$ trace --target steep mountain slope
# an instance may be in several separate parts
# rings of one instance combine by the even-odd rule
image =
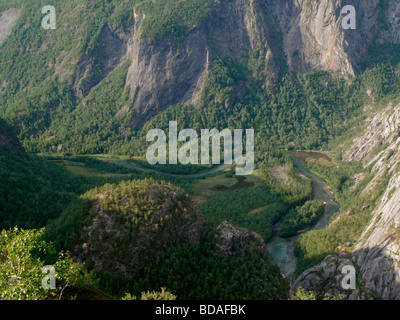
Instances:
[[[304,0],[298,1],[293,0],[289,1],[270,1],[274,8],[275,17],[282,31],[283,37],[284,49],[287,56],[289,66],[293,69],[303,72],[318,69],[334,72],[348,76],[353,76],[361,71],[360,63],[365,59],[368,47],[378,32],[377,24],[379,15],[382,14],[378,0],[370,1],[349,1],[345,2],[333,0],[317,1],[308,1]],[[340,12],[345,5],[353,5],[356,9],[357,18],[355,30],[351,29],[347,30],[342,28],[342,20],[345,15]]]
[[[258,167],[278,162],[275,149],[321,149],[351,126],[355,116],[369,112],[365,105],[374,105],[396,99],[400,93],[399,64],[400,60],[399,1],[353,0],[346,2],[339,0],[156,0],[67,0],[56,3],[58,29],[45,31],[40,27],[41,9],[46,1],[0,0],[0,114],[17,132],[23,146],[27,151],[70,154],[107,153],[142,156],[146,147],[144,140],[147,128],[166,128],[169,120],[178,120],[180,128],[189,127],[198,130],[213,127],[256,128],[256,161]],[[329,244],[338,255],[327,258],[324,263],[306,271],[294,283],[316,291],[337,293],[341,291],[337,283],[342,266],[347,263],[358,265],[360,288],[349,296],[354,298],[379,297],[398,299],[398,283],[399,173],[399,108],[393,106],[372,114],[365,122],[366,133],[342,148],[344,153],[339,171],[348,169],[346,162],[361,161],[365,170],[354,177],[354,188],[361,188],[356,204],[331,223],[331,230],[337,230],[335,237],[327,236],[316,245]],[[17,224],[40,227],[56,217],[68,202],[75,197],[79,183],[69,184],[70,178],[59,168],[23,153],[20,143],[0,123],[0,192],[1,222],[5,228]],[[100,270],[109,262],[105,270],[127,274],[126,269],[135,267],[122,250],[118,261],[109,260],[122,239],[110,239],[110,231],[116,231],[117,236],[130,235],[125,229],[125,213],[132,219],[137,218],[134,211],[119,212],[131,197],[109,197],[109,193],[99,194],[94,191],[91,199],[98,205],[91,210],[95,217],[85,231],[85,244],[92,243],[95,251],[83,251],[81,258],[89,260]],[[242,247],[258,236],[223,223],[218,245],[224,252],[233,247]],[[355,5],[357,17],[357,29],[345,31],[341,25],[344,5]],[[159,260],[146,269],[161,275],[170,275]],[[104,209],[115,212],[107,206],[116,201],[119,216],[114,221]],[[156,228],[144,219],[141,237],[154,240],[146,227]],[[87,214],[87,210],[78,203],[77,207],[68,207],[66,213]],[[193,252],[180,249],[188,270]],[[340,232],[343,225],[352,234],[343,236],[358,243],[342,241]],[[260,270],[271,271],[263,252]],[[161,220],[159,210],[152,207],[151,219]],[[55,175],[60,176],[58,188],[49,185]],[[203,273],[200,283],[213,283]],[[207,246],[199,255],[204,258],[210,252]],[[276,269],[272,274],[277,283],[281,280]],[[140,250],[148,250],[147,243],[139,242]],[[201,292],[213,295],[212,290],[207,287]],[[47,202],[55,192],[60,198]],[[365,231],[359,236],[357,230],[365,225]],[[100,221],[105,225],[105,232],[99,230]],[[132,251],[132,243],[121,241]],[[252,297],[260,295],[256,285]],[[4,146],[22,154],[9,153]],[[217,268],[219,281],[224,271]],[[245,255],[234,261],[242,261],[250,257]],[[177,260],[171,259],[168,266],[174,265]],[[166,238],[155,239],[157,245]],[[47,214],[41,215],[44,206]],[[358,125],[353,130],[362,131]]]
[[[186,33],[182,41],[178,42],[171,36],[158,40],[141,39],[132,44],[132,63],[127,76],[127,84],[130,88],[133,96],[133,107],[136,111],[137,121],[142,123],[170,106],[178,103],[199,105],[200,93],[204,86],[209,65],[216,58],[229,56],[244,64],[246,56],[249,50],[259,50],[264,63],[270,67],[265,70],[265,77],[273,77],[277,71],[277,57],[279,53],[279,46],[271,46],[273,32],[277,32],[275,27],[269,16],[264,16],[267,6],[265,2],[236,0],[238,1],[231,1],[214,2],[210,7],[210,13],[204,21],[198,26]],[[135,13],[135,30],[140,33],[140,23],[143,19],[143,14]]]
[[[12,8],[7,10],[0,13],[0,44],[8,37],[11,32],[12,28],[15,24],[20,14],[20,10],[14,9],[13,10]]]
[[[372,208],[371,218],[358,241],[353,247],[351,254],[343,252],[338,256],[330,256],[320,265],[306,271],[295,281],[294,288],[299,286],[319,292],[330,292],[334,294],[347,293],[350,299],[380,298],[385,299],[400,299],[399,292],[400,284],[399,277],[400,273],[399,268],[399,244],[400,238],[398,233],[400,212],[400,191],[399,187],[400,177],[399,171],[400,157],[400,105],[391,106],[379,111],[373,112],[364,122],[363,134],[351,142],[351,147],[344,151],[343,157],[344,161],[361,161],[364,167],[370,167],[373,174],[372,178],[363,188],[362,194],[366,195],[371,194],[379,187],[380,182],[385,181],[383,185],[382,196],[376,207]],[[357,290],[344,292],[339,283],[343,277],[340,271],[346,265],[355,266],[357,271]],[[332,224],[336,223],[344,216],[339,216]],[[363,177],[358,177],[359,182]]]
[[[364,155],[355,154],[349,155],[349,159],[360,157],[364,166],[373,165],[373,169],[376,173],[374,178],[366,188],[365,193],[376,187],[376,182],[384,175],[388,176],[389,182],[380,202],[373,212],[371,222],[363,233],[353,252],[353,259],[360,268],[359,275],[367,290],[371,290],[384,299],[400,299],[400,264],[399,249],[400,242],[398,230],[400,226],[400,174],[399,170],[400,156],[400,106],[389,108],[383,112],[373,115],[368,126],[367,133],[364,141],[358,140],[356,146]],[[377,153],[376,149],[384,149]]]
[[[17,226],[24,228],[43,227],[50,219],[58,216],[66,205],[75,198],[82,181],[72,178],[70,174],[61,168],[49,162],[43,160],[33,155],[27,154],[13,132],[0,120],[0,228],[8,229]]]
[[[77,193],[86,189],[90,180],[72,175],[58,165],[18,149],[18,139],[1,124],[0,139],[4,144],[0,147],[0,228],[7,229],[17,226],[26,229],[46,227],[46,237],[55,242],[57,249],[70,247],[76,260],[88,263],[90,267],[95,269],[101,284],[100,288],[117,298],[129,291],[136,294],[163,286],[173,289],[180,299],[283,299],[288,297],[288,282],[268,257],[264,241],[259,235],[226,222],[212,228],[205,224],[203,216],[184,191],[170,184],[147,179],[127,181],[134,177],[130,176],[99,179],[92,181],[94,185],[103,185],[105,181],[124,181],[117,185],[108,184],[90,191],[78,198]],[[96,288],[82,288],[78,287],[78,297],[93,299],[107,299],[111,296],[99,294]],[[80,161],[93,164],[94,159],[81,158],[70,158],[70,163]],[[116,168],[101,164],[105,171]],[[73,288],[66,296],[77,296]],[[161,175],[155,177],[160,180]]]
[[[24,151],[24,149],[14,133],[11,132],[10,128],[8,128],[4,120],[0,118],[0,148],[4,149],[8,149],[10,151]]]
[[[219,106],[215,112],[243,104],[247,106],[256,104],[259,111],[265,102],[256,101],[262,94],[275,107],[275,100],[287,94],[287,70],[307,72],[318,69],[345,76],[352,76],[364,71],[371,44],[381,48],[398,43],[399,36],[396,14],[400,5],[393,1],[350,1],[357,9],[357,30],[345,30],[341,27],[343,2],[338,0],[308,1],[242,0],[228,1],[196,0],[179,2],[136,0],[115,0],[96,4],[86,1],[71,0],[57,4],[57,30],[42,30],[39,22],[42,17],[40,3],[1,0],[0,7],[4,17],[14,18],[15,25],[2,43],[0,71],[0,114],[16,127],[25,147],[35,151],[60,151],[86,153],[111,152],[127,152],[143,142],[138,129],[171,106],[185,104],[194,105],[196,112],[186,112],[186,117],[209,117],[205,110],[213,101]],[[226,70],[221,70],[214,62],[229,56],[233,60]],[[266,121],[272,116],[264,111],[255,118]],[[305,92],[307,82],[299,81],[298,93]],[[216,92],[210,92],[206,87],[211,85],[216,88],[215,79],[220,82]],[[216,70],[221,72],[214,80],[212,73]],[[303,107],[306,101],[296,101],[297,105]],[[242,72],[229,73],[233,67]],[[226,126],[230,120],[226,119],[220,126]],[[326,140],[330,133],[321,133]],[[32,75],[28,78],[23,77],[27,73]],[[280,146],[288,146],[279,141]]]

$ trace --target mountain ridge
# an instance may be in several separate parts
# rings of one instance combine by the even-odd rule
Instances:
[[[126,1],[115,1],[101,11],[97,8],[86,7],[99,15],[100,22],[93,21],[92,12],[87,18],[88,22],[79,26],[76,21],[84,12],[85,4],[77,5],[72,1],[59,10],[59,30],[48,31],[38,30],[42,42],[39,51],[50,58],[44,70],[32,69],[38,76],[45,71],[45,83],[59,94],[50,96],[49,102],[38,102],[43,106],[36,110],[34,105],[38,99],[36,91],[45,90],[40,88],[29,89],[27,107],[10,100],[6,117],[19,124],[17,129],[25,144],[35,143],[32,147],[41,149],[57,135],[57,140],[65,139],[65,134],[58,134],[75,128],[70,116],[62,118],[64,113],[76,109],[74,116],[80,125],[86,125],[84,132],[92,133],[94,124],[81,124],[80,111],[88,105],[92,108],[105,103],[96,97],[96,88],[106,86],[125,62],[129,60],[126,74],[121,75],[121,84],[109,93],[110,107],[98,114],[94,113],[94,120],[102,121],[102,117],[117,118],[108,130],[115,132],[116,140],[131,139],[137,127],[141,127],[171,106],[190,104],[197,108],[204,108],[204,89],[208,81],[209,67],[215,60],[229,56],[241,66],[251,62],[255,69],[253,74],[263,85],[265,94],[271,97],[276,93],[277,82],[287,66],[292,71],[309,72],[313,70],[323,70],[345,77],[352,77],[362,72],[369,46],[375,43],[382,46],[388,43],[399,44],[396,13],[400,6],[393,1],[380,5],[379,1],[353,1],[347,4],[356,6],[358,27],[354,30],[342,30],[341,25],[343,3],[339,0],[309,1],[240,0],[232,1],[193,1],[203,13],[193,19],[193,26],[168,30],[169,25],[175,26],[173,18],[175,7],[170,10],[165,1],[158,1],[160,8],[166,10],[158,20],[167,19],[151,33],[146,19],[153,21],[146,2]],[[63,38],[72,37],[72,32],[67,26],[70,20],[76,25],[79,43],[76,48],[69,45],[72,38],[62,44]],[[24,56],[20,49],[27,45],[20,42],[12,31],[7,38],[17,40],[14,54]],[[240,97],[248,89],[239,82],[232,88],[234,96]],[[27,13],[21,12],[14,28],[21,28]],[[3,79],[3,91],[10,92],[12,84]],[[31,123],[43,124],[39,130],[31,128]],[[67,32],[65,36],[60,35],[62,28]],[[235,103],[235,99],[227,103],[228,107]],[[11,15],[10,11],[4,11],[3,16]],[[35,16],[36,21],[41,18],[38,12]],[[40,27],[28,22],[32,28]],[[51,147],[56,149],[61,142]],[[23,110],[10,112],[14,108]],[[26,97],[18,99],[26,102]]]

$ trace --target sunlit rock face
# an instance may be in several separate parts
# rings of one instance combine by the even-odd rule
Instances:
[[[343,154],[343,161],[361,161],[366,168],[372,165],[373,177],[363,190],[364,195],[372,194],[376,188],[380,188],[380,183],[386,179],[388,183],[384,185],[384,191],[380,200],[372,212],[370,222],[355,245],[352,254],[327,257],[323,263],[311,269],[307,270],[295,281],[293,291],[299,286],[322,293],[326,292],[334,294],[346,293],[349,299],[372,299],[381,298],[387,300],[400,300],[400,159],[400,105],[396,106],[389,105],[386,109],[373,113],[364,121],[363,134],[354,140],[351,147]],[[359,286],[349,294],[341,288],[340,283],[344,276],[341,272],[343,261],[356,268]]]
[[[9,9],[0,13],[0,44],[6,39],[11,32],[13,27],[17,21],[20,15],[21,10],[13,9]]]

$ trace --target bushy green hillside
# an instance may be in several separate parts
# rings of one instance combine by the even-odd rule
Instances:
[[[122,295],[127,292],[137,295],[144,291],[166,287],[181,299],[279,299],[287,296],[288,284],[281,276],[278,268],[271,263],[265,252],[253,249],[250,244],[243,253],[228,255],[215,251],[215,227],[204,225],[204,218],[185,193],[169,184],[157,184],[152,180],[137,180],[113,185],[108,184],[100,188],[93,189],[81,197],[81,201],[69,206],[62,216],[48,225],[46,233],[48,239],[54,241],[57,247],[69,247],[79,259],[87,262],[97,272],[100,279],[101,288],[114,295]]]
[[[29,155],[23,152],[12,152],[0,147],[0,227],[6,229],[18,226],[22,228],[38,228],[42,227],[52,218],[56,218],[62,212],[63,208],[77,196],[82,189],[83,179],[74,178],[61,168],[51,163],[43,161],[35,156]]]
[[[21,228],[40,228],[45,226],[50,220],[58,218],[68,204],[77,200],[78,196],[95,187],[100,187],[107,183],[117,183],[134,179],[154,178],[158,181],[167,180],[189,191],[193,190],[190,179],[176,177],[166,174],[154,172],[140,172],[132,168],[123,167],[116,164],[85,157],[77,158],[38,157],[22,150],[16,137],[8,128],[1,126],[0,139],[4,144],[0,146],[0,228],[8,229],[17,226]],[[92,171],[92,175],[76,175],[65,169],[64,163],[75,165]]]
[[[284,237],[293,236],[298,232],[312,226],[317,222],[324,212],[324,203],[321,201],[308,201],[303,205],[291,210],[281,221],[281,226],[280,235]]]
[[[242,190],[236,190],[217,193],[201,205],[201,210],[209,221],[220,222],[226,220],[254,231],[261,235],[266,241],[272,234],[273,225],[285,214],[288,207],[284,202],[282,198],[270,189],[265,183],[253,188]]]

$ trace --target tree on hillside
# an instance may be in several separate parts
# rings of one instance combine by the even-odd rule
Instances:
[[[68,252],[61,252],[57,255],[55,250],[50,243],[45,242],[42,238],[44,229],[38,230],[23,230],[16,228],[7,231],[3,230],[0,235],[0,300],[40,300],[50,298],[54,299],[56,298],[61,299],[64,289],[82,282],[84,280],[89,278],[84,265],[74,262]],[[56,289],[45,289],[42,284],[46,274],[42,273],[42,269],[45,265],[45,260],[51,257],[58,257],[56,262],[52,265],[55,269]]]

